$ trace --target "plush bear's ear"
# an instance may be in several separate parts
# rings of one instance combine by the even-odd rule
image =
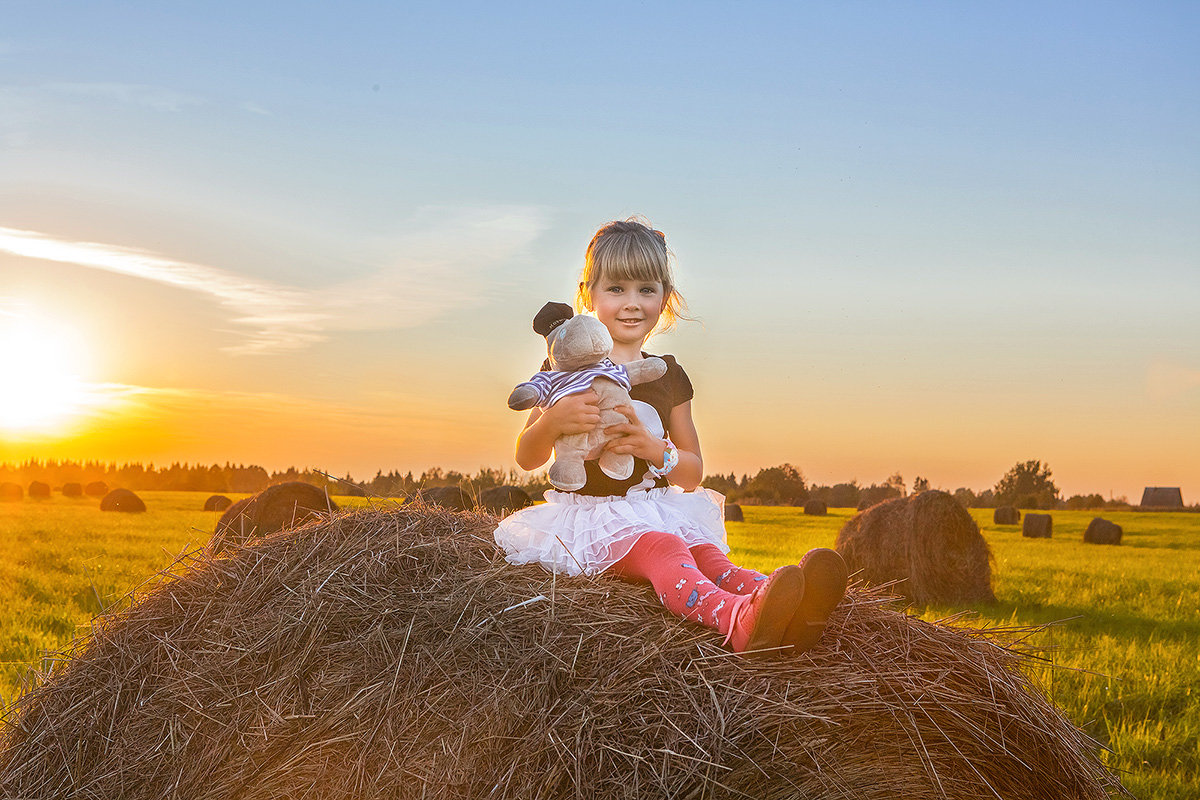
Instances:
[[[533,323],[533,328],[538,335],[547,336],[556,327],[574,316],[573,309],[567,304],[555,302],[549,302],[542,307],[535,317]]]

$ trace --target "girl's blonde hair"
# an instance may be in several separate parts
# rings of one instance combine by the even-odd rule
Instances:
[[[670,331],[679,319],[688,319],[686,302],[676,288],[670,262],[673,255],[667,247],[664,234],[636,218],[630,218],[623,221],[613,221],[604,225],[595,233],[586,250],[584,267],[579,285],[576,301],[577,309],[592,311],[591,294],[602,280],[656,281],[663,285],[664,305],[661,317],[652,334]]]

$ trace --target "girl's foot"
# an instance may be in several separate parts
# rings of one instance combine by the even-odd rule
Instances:
[[[750,594],[738,596],[730,615],[730,628],[725,641],[735,652],[756,651],[779,647],[785,644],[785,634],[803,601],[805,581],[801,566],[787,565],[776,570]]]
[[[803,557],[797,569],[802,573],[802,595],[796,607],[794,616],[784,633],[782,643],[794,645],[796,653],[806,651],[817,643],[825,627],[828,617],[844,596],[848,575],[847,567],[838,552],[825,548],[818,548],[810,551]]]

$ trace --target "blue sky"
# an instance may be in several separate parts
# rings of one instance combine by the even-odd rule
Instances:
[[[627,8],[565,4],[352,4],[282,7],[267,4],[7,3],[0,63],[0,313],[48,319],[94,350],[79,377],[122,401],[64,431],[9,438],[0,457],[43,452],[311,465],[363,475],[380,468],[508,466],[519,420],[502,401],[540,358],[528,320],[545,299],[569,299],[588,237],[601,222],[640,213],[667,233],[690,307],[702,320],[650,345],[678,356],[697,383],[696,415],[710,471],[748,471],[789,460],[818,482],[922,475],[944,488],[990,486],[1018,459],[1048,460],[1064,490],[1138,495],[1145,484],[1182,485],[1188,502],[1200,501],[1200,225],[1200,7],[1189,3],[859,3],[646,4]]]

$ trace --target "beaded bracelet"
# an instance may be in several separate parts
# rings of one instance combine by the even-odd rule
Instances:
[[[649,463],[649,471],[657,477],[663,477],[673,470],[679,464],[679,456],[678,451],[672,442],[668,438],[666,441],[666,447],[664,451],[664,462],[661,468]]]

